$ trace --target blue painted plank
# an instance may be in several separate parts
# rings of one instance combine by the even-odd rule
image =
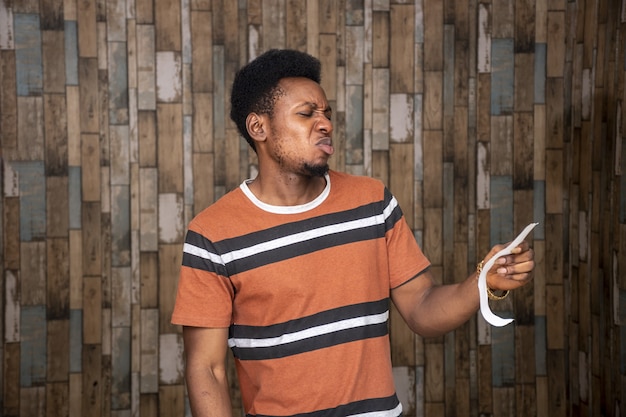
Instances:
[[[112,329],[112,360],[111,403],[112,409],[120,409],[129,408],[130,404],[131,376],[131,332],[129,327],[116,327]]]
[[[108,42],[109,52],[108,58],[109,62],[108,74],[109,76],[109,115],[111,124],[124,124],[128,123],[128,74],[127,51],[127,46],[125,42]]]
[[[80,229],[82,226],[82,213],[81,174],[81,167],[77,166],[69,166],[68,175],[69,197],[69,225],[70,229]]]
[[[66,81],[66,85],[78,85],[78,51],[77,28],[77,22],[68,20],[64,22],[65,61]]]
[[[128,185],[116,186],[111,186],[111,233],[112,255],[112,266],[130,266],[130,201],[130,191]]]
[[[505,39],[492,39],[492,77],[491,100],[491,114],[496,115],[509,114],[513,112],[514,102],[514,43],[513,39],[507,38]]]
[[[535,371],[537,376],[547,376],[547,362],[546,358],[547,350],[546,318],[545,316],[539,316],[535,316]]]
[[[492,246],[496,244],[502,244],[510,241],[515,237],[513,234],[513,191],[512,176],[491,176],[490,179],[491,214],[490,219],[490,241]]]
[[[535,46],[535,57],[534,80],[534,102],[538,104],[545,104],[545,93],[546,75],[547,71],[546,66],[546,59],[547,49],[545,43],[537,43]]]
[[[82,325],[83,327],[82,309],[70,309],[70,356],[69,371],[72,373],[78,373],[82,372]]]
[[[515,383],[515,325],[509,325],[502,327],[492,327],[492,383],[494,387],[512,387]],[[505,318],[512,318],[511,312],[500,312],[499,310],[498,315]]]
[[[10,163],[14,170],[18,172],[19,180],[20,214],[20,237],[21,241],[31,241],[45,238],[46,228],[46,193],[44,163],[43,161],[30,161],[28,162],[12,162]]]
[[[533,202],[533,221],[540,223],[533,229],[533,239],[540,240],[545,240],[545,234],[545,181],[541,180],[536,180],[538,181],[534,181]]]
[[[47,346],[46,342],[47,334],[46,309],[43,305],[37,306],[23,306],[21,309],[20,319],[21,323],[20,348],[20,387],[30,387],[34,385],[42,384],[46,382],[46,368]]]
[[[19,96],[33,96],[42,95],[43,89],[42,43],[40,33],[40,20],[38,15],[34,14],[22,14],[16,13],[14,17],[15,43],[16,70],[17,92]]]

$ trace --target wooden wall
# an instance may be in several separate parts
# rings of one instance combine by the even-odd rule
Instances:
[[[409,333],[394,313],[391,330],[394,370],[407,416],[620,416],[626,408],[626,142],[625,85],[626,9],[620,0],[0,0],[0,132],[2,164],[1,278],[0,413],[5,416],[173,417],[186,415],[181,329],[169,324],[185,227],[193,215],[255,172],[255,159],[227,116],[229,89],[236,69],[271,46],[306,50],[323,61],[323,84],[335,110],[337,152],[332,167],[385,180],[399,200],[441,283],[464,279],[493,244],[508,241],[530,221],[540,221],[532,236],[538,266],[534,283],[493,307],[499,314],[515,317],[514,325],[492,329],[478,316],[445,337],[424,340]]]

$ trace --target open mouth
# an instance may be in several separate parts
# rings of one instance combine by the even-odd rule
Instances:
[[[334,148],[332,143],[332,139],[328,138],[324,138],[322,139],[316,143],[316,146],[326,153],[326,154],[331,155],[334,153]]]

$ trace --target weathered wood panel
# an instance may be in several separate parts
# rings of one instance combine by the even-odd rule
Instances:
[[[2,357],[0,415],[60,415],[181,417],[189,413],[183,381],[180,327],[169,325],[186,223],[197,213],[256,172],[256,159],[229,120],[229,93],[234,74],[241,65],[269,48],[291,47],[319,56],[323,66],[322,85],[332,106],[336,152],[331,167],[381,179],[395,195],[428,258],[437,283],[463,280],[494,244],[507,242],[530,221],[540,222],[529,239],[535,251],[535,281],[492,308],[517,320],[511,327],[492,329],[480,316],[442,338],[423,339],[410,333],[394,309],[390,323],[394,373],[406,416],[597,415],[617,416],[626,396],[622,362],[626,351],[626,191],[625,2],[603,0],[405,1],[168,0],[0,0],[0,146],[2,158],[2,245]],[[233,368],[229,358],[234,414],[243,413]]]

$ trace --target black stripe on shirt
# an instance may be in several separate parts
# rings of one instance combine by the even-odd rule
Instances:
[[[295,414],[290,416],[280,416],[283,417],[339,417],[352,416],[367,413],[391,411],[397,408],[400,403],[396,395],[389,396],[391,397],[368,399],[354,402],[333,408],[306,413]],[[247,413],[246,417],[278,417],[262,414],[253,415]],[[402,413],[396,415],[396,417],[401,417]]]

